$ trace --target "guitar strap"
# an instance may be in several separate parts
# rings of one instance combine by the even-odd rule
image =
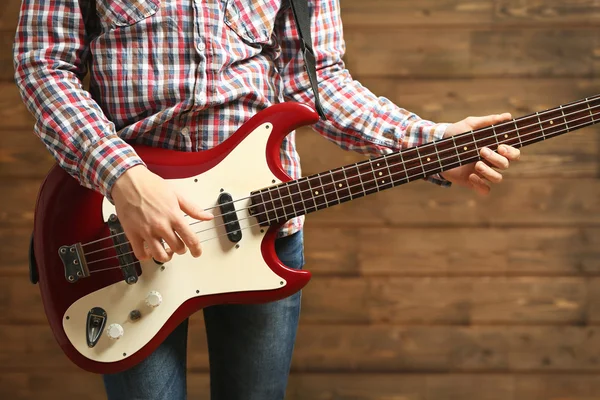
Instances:
[[[315,108],[322,120],[327,120],[321,105],[318,90],[318,82],[316,70],[316,65],[315,54],[313,48],[310,27],[311,25],[308,4],[308,0],[290,0],[292,10],[299,35],[301,44],[301,50],[305,64],[305,68],[308,74],[315,99]]]

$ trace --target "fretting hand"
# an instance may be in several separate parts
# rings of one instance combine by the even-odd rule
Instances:
[[[506,170],[509,166],[511,161],[517,161],[520,157],[520,151],[512,146],[504,145],[500,145],[497,152],[485,147],[480,150],[480,154],[485,161],[480,161],[452,169],[445,172],[442,175],[445,179],[457,185],[469,188],[483,195],[487,195],[491,191],[490,183],[499,184],[504,176],[497,170]],[[449,137],[474,130],[501,123],[512,118],[508,112],[504,114],[492,115],[481,117],[469,117],[463,120],[453,124],[448,127],[444,137]]]

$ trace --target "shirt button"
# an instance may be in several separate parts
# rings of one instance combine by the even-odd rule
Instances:
[[[205,44],[203,42],[199,42],[201,43],[198,43],[197,47],[199,51],[201,51],[205,50]]]
[[[181,134],[185,136],[188,136],[190,132],[190,129],[188,127],[184,127],[181,131]]]

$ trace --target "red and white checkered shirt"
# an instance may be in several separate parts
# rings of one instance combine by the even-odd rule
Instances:
[[[300,51],[298,35],[288,0],[96,0],[96,11],[99,18],[99,35],[87,33],[79,0],[23,0],[15,44],[15,77],[25,103],[37,120],[35,130],[61,166],[84,185],[109,197],[113,183],[127,169],[143,162],[128,144],[133,143],[187,151],[202,151],[220,144],[248,119],[267,106],[289,100],[313,104],[313,95]],[[441,138],[447,125],[427,121],[381,97],[376,96],[351,77],[342,60],[345,50],[338,0],[309,0],[321,100],[328,120],[318,122],[313,129],[343,148],[374,156]],[[302,174],[293,133],[284,141],[281,153],[282,162],[290,176],[297,178]],[[289,234],[302,228],[302,217],[287,223],[280,234]],[[82,82],[90,63],[90,91],[84,89]],[[442,180],[430,178],[435,183],[446,184]]]

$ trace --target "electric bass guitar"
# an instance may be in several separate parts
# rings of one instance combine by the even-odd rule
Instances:
[[[200,258],[175,254],[170,262],[139,261],[135,258],[112,205],[104,196],[82,186],[55,164],[41,186],[36,206],[32,248],[32,263],[37,269],[44,308],[54,336],[65,353],[79,367],[95,373],[115,373],[136,365],[155,350],[174,328],[193,313],[209,305],[228,303],[256,303],[277,300],[297,292],[307,284],[311,276],[308,271],[288,269],[276,256],[274,245],[277,231],[287,220],[480,160],[479,150],[485,146],[495,149],[500,144],[522,147],[600,122],[600,95],[488,127],[292,181],[280,164],[280,149],[283,138],[294,129],[318,122],[318,114],[308,106],[296,103],[285,103],[272,106],[254,116],[218,147],[202,152],[182,152],[145,147],[134,147],[150,170],[167,180],[179,190],[214,214],[214,220],[202,222],[186,217],[202,242],[203,254]]]

